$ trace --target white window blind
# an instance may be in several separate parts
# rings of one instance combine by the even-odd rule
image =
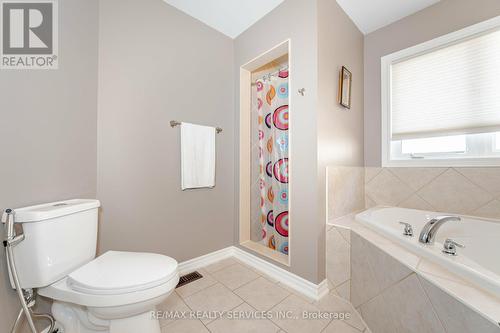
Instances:
[[[500,131],[500,31],[497,30],[428,52],[393,64],[391,70],[391,140],[398,140],[460,134],[485,133]]]

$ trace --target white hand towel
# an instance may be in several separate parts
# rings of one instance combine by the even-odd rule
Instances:
[[[181,164],[182,178],[181,182],[182,190],[207,187],[211,188],[215,186],[215,128],[187,123],[181,123]]]

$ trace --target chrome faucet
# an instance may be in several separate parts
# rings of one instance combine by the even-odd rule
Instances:
[[[456,216],[439,216],[430,220],[423,228],[420,234],[419,238],[419,242],[425,244],[432,244],[434,243],[437,232],[441,226],[445,223],[449,221],[461,221],[461,218]]]

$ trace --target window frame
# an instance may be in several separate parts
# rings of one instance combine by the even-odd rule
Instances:
[[[391,120],[391,111],[392,65],[398,62],[440,49],[489,32],[500,29],[500,16],[488,20],[428,41],[385,56],[381,58],[381,139],[382,167],[429,167],[434,166],[443,167],[476,166],[500,166],[500,157],[446,157],[447,153],[441,154],[442,158],[436,158],[439,154],[434,154],[433,158],[403,159],[391,159],[391,131],[392,127]]]
[[[494,140],[493,145],[493,150],[496,152],[500,152],[500,132],[496,132],[494,137],[493,140]]]

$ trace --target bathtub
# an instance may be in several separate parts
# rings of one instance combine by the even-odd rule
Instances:
[[[442,266],[468,281],[500,298],[500,222],[493,221],[453,214],[448,214],[393,207],[374,207],[356,215],[356,221],[404,247],[418,255]],[[438,231],[435,243],[431,245],[421,244],[418,240],[420,232],[424,226],[430,219],[444,215],[453,215],[462,217],[462,221],[458,222],[451,221],[444,224]],[[443,243],[448,238],[466,246],[463,248],[457,248],[457,256],[452,256],[442,253]],[[413,226],[414,233],[413,237],[403,235],[404,226],[398,222],[407,222]]]

